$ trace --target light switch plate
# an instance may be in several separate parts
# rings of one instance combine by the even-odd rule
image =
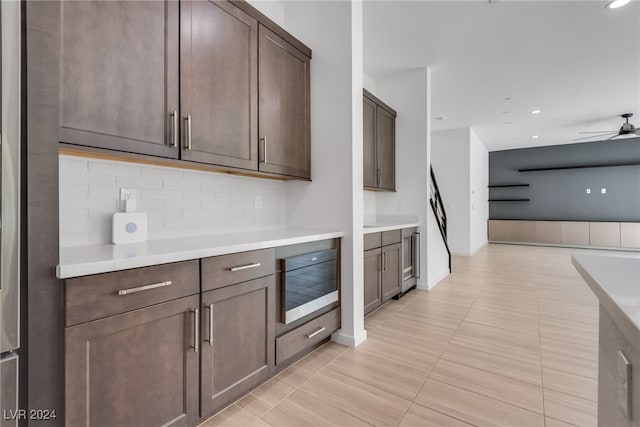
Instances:
[[[622,352],[623,351],[618,351],[618,364],[617,387],[618,402],[623,412],[627,419],[631,419],[631,365],[628,360]]]

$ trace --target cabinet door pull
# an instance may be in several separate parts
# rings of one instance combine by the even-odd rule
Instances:
[[[210,346],[213,346],[213,326],[214,322],[213,309],[213,303],[208,304],[209,320],[208,341]]]
[[[262,141],[262,158],[260,161],[260,162],[265,163],[267,163],[267,137],[265,136],[259,139]]]
[[[261,263],[254,263],[250,264],[239,266],[229,268],[229,269],[231,272],[235,272],[244,270],[249,269],[256,268],[261,266]]]
[[[199,324],[199,309],[197,308],[192,311],[194,319],[194,343],[193,348],[195,353],[198,353],[199,351],[200,329]]]
[[[191,150],[192,144],[191,119],[191,115],[187,115],[185,119],[186,121],[186,138],[185,147],[187,150]]]
[[[322,327],[320,328],[314,332],[310,334],[306,334],[305,336],[309,339],[310,339],[325,331],[326,329],[326,327]]]
[[[178,116],[177,111],[174,110],[171,115],[172,115],[172,138],[170,146],[172,147],[176,147],[178,143]]]
[[[420,252],[421,236],[420,232],[413,233],[414,240],[413,238],[414,247],[414,276],[419,279],[421,274],[420,263]]]
[[[125,295],[139,292],[168,286],[172,285],[172,281],[166,281],[142,286],[131,288],[119,290],[117,292],[118,295]]]
[[[387,253],[383,253],[383,271],[386,271],[387,269]]]

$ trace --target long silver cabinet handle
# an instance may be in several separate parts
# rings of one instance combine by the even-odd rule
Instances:
[[[326,330],[326,327],[321,327],[321,328],[310,334],[306,334],[306,336],[309,340],[310,339],[320,334]]]
[[[179,136],[178,135],[178,116],[177,111],[174,110],[172,113],[172,140],[170,145],[173,147],[176,147],[178,143]]]
[[[250,264],[239,266],[229,268],[229,269],[231,272],[235,272],[244,270],[249,269],[256,268],[261,266],[261,263],[254,263]]]
[[[214,314],[213,307],[214,305],[215,304],[211,303],[208,305],[209,319],[209,320],[208,341],[210,346],[213,346],[213,329],[214,319],[213,312]]]
[[[421,273],[420,262],[420,252],[421,236],[420,232],[416,232],[414,233],[415,243],[415,250],[414,255],[415,253],[414,268],[415,276],[416,278],[420,278]]]
[[[119,290],[117,292],[118,295],[125,295],[139,292],[154,289],[168,286],[172,285],[172,281],[166,281],[142,286],[131,288]]]
[[[263,145],[262,158],[260,161],[263,163],[267,163],[267,137],[265,136],[259,139],[263,142]]]
[[[192,139],[191,124],[192,120],[191,119],[191,115],[187,115],[185,119],[186,119],[186,143],[185,147],[188,151],[192,149]]]
[[[199,352],[200,328],[199,323],[199,309],[197,308],[192,311],[194,319],[194,344],[193,346],[195,354]]]

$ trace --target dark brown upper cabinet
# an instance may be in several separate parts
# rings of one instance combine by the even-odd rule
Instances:
[[[257,171],[291,178],[310,179],[310,49],[304,45],[244,1],[75,1],[62,3],[60,109],[60,142],[189,161],[242,170]]]
[[[265,27],[260,24],[259,31],[259,75],[258,79],[259,95],[259,121],[260,155],[259,170],[294,177],[310,179],[311,156],[310,151],[310,57]]]
[[[179,101],[178,62],[178,2],[172,1],[70,1],[61,3],[61,32],[60,117],[59,140],[68,143],[173,158],[178,158],[177,126]]]
[[[182,147],[182,159],[225,166],[256,170],[258,165],[257,152],[257,52],[258,23],[254,18],[227,2],[195,1],[181,2],[181,109],[183,130]]]
[[[369,92],[364,89],[363,108],[363,165],[364,173],[363,180],[364,188],[370,190],[376,190],[395,191],[395,121],[397,114],[393,109]]]

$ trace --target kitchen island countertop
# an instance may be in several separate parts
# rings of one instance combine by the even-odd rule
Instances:
[[[574,254],[572,258],[572,263],[597,297],[603,309],[607,311],[617,326],[639,353],[640,351],[640,256],[614,256],[606,255]]]

